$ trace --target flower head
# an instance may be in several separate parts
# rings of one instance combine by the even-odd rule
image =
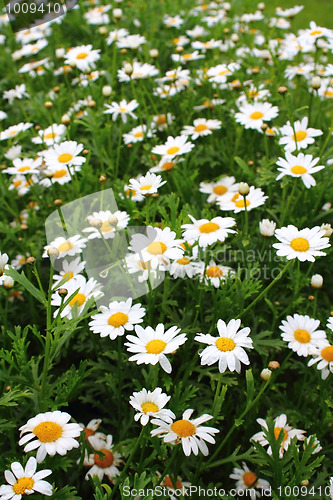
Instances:
[[[52,485],[43,479],[51,474],[53,472],[48,469],[41,470],[37,472],[37,462],[34,457],[30,457],[28,460],[24,469],[20,463],[14,461],[11,465],[11,471],[6,470],[4,474],[8,485],[2,485],[0,488],[0,500],[21,500],[22,495],[29,495],[35,492],[43,495],[50,496],[52,495]]]
[[[327,237],[323,237],[325,231],[321,230],[319,226],[316,226],[311,229],[307,228],[300,230],[292,225],[275,230],[275,234],[280,243],[273,244],[273,247],[277,249],[277,255],[285,257],[289,260],[297,258],[303,262],[307,260],[313,262],[315,261],[315,257],[326,255],[322,250],[331,246]]]

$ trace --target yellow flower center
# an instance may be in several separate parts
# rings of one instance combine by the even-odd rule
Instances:
[[[194,130],[197,132],[201,132],[209,128],[204,124],[198,124],[195,128]]]
[[[127,110],[126,108],[119,108],[119,111],[124,112],[128,111]]]
[[[17,129],[11,131],[10,130],[9,135],[11,135],[11,136],[16,134],[17,133]]]
[[[63,279],[66,278],[67,278],[67,282],[68,281],[73,278],[74,275],[73,272],[68,272],[63,275]]]
[[[108,320],[108,324],[116,328],[122,326],[127,323],[129,318],[128,317],[125,313],[119,312],[110,316]]]
[[[154,255],[160,255],[164,253],[167,249],[167,247],[163,242],[159,242],[157,241],[150,244],[149,244],[146,250],[151,254]]]
[[[138,138],[143,137],[143,132],[140,131],[136,133],[135,132],[134,137]]]
[[[152,354],[159,354],[164,351],[164,350],[167,345],[164,341],[157,339],[158,340],[153,340],[149,341],[146,345],[146,349],[147,353]]]
[[[13,491],[14,491],[16,495],[22,495],[24,494],[26,490],[32,490],[32,489],[34,485],[34,481],[32,478],[28,477],[21,477],[13,486]]]
[[[217,74],[220,76],[222,76],[231,72],[227,69],[226,69],[221,71]]]
[[[188,437],[194,435],[196,431],[196,428],[190,421],[186,420],[176,420],[171,426],[171,430],[176,433],[179,437],[183,438],[184,437]]]
[[[249,471],[243,474],[243,481],[246,487],[255,487],[257,483],[257,476],[253,473]]]
[[[326,90],[324,93],[325,96],[329,97],[333,97],[333,91],[330,90]]]
[[[299,142],[303,140],[307,137],[307,132],[305,131],[298,131],[294,136],[294,141],[295,139],[298,143]]]
[[[240,199],[235,202],[236,207],[240,208],[244,208],[245,206],[244,199]],[[247,198],[246,200],[246,206],[249,206],[250,204],[250,202]]]
[[[329,362],[333,362],[333,346],[331,345],[330,345],[321,350],[321,355],[323,359]]]
[[[250,115],[250,117],[251,119],[256,120],[260,119],[265,115],[262,112],[256,111],[254,112]]]
[[[153,412],[154,413],[158,411],[159,411],[159,409],[157,405],[153,403],[149,402],[146,402],[141,405],[142,410],[145,414],[149,412]]]
[[[192,54],[185,54],[181,57],[184,59],[191,59],[192,58]]]
[[[203,223],[199,228],[199,231],[202,233],[209,233],[217,231],[220,228],[219,225],[213,222]]]
[[[216,195],[220,196],[226,193],[227,192],[227,188],[225,186],[221,185],[218,185],[214,187],[213,191]]]
[[[65,252],[71,250],[74,246],[73,242],[65,241],[58,247],[58,250],[60,253]]]
[[[308,240],[304,238],[301,237],[293,239],[290,243],[290,245],[292,249],[298,252],[306,252],[310,247]]]
[[[294,336],[295,340],[301,343],[306,343],[310,342],[311,338],[311,336],[308,331],[301,329],[297,329],[296,331],[295,329]]]
[[[307,170],[304,166],[298,165],[296,165],[291,168],[291,172],[293,172],[295,174],[303,174],[307,172]]]
[[[168,148],[167,153],[169,155],[173,155],[180,151],[180,148],[176,146]]]
[[[60,178],[68,174],[68,171],[64,169],[60,169],[60,170],[55,171],[53,175],[53,178]]]
[[[147,270],[149,267],[149,260],[148,262],[144,262],[140,260],[139,260],[137,264],[138,264],[139,267],[143,270]]]
[[[279,437],[282,429],[283,432],[283,436],[282,443],[288,438],[288,432],[280,427],[275,427],[274,430],[274,435],[276,440],[278,440]]]
[[[37,425],[33,430],[33,434],[35,434],[39,441],[45,443],[57,441],[61,437],[63,433],[62,427],[58,424],[54,422],[49,421],[45,421]]]
[[[21,167],[17,170],[20,172],[24,172],[30,170],[30,167],[28,166],[23,166],[25,167]]]
[[[186,265],[190,263],[190,259],[186,257],[184,257],[179,259],[178,258],[177,263],[182,265]]]
[[[52,139],[56,137],[58,135],[55,133],[49,133],[44,135],[44,139]]]
[[[64,153],[60,155],[59,154],[58,161],[58,162],[62,163],[66,163],[70,161],[70,159],[71,161],[73,157],[74,156],[68,153]]]
[[[320,30],[315,30],[311,32],[310,35],[311,36],[321,35],[322,33],[322,31]]]
[[[142,186],[140,189],[141,191],[145,191],[145,190],[147,191],[151,189],[152,187],[152,185],[144,185],[146,186]]]
[[[84,294],[80,293],[78,293],[69,303],[70,306],[73,307],[74,307],[76,303],[79,307],[83,305],[84,304],[86,300],[86,296]]]
[[[166,124],[166,116],[164,115],[159,115],[156,121],[156,123],[160,125],[165,124]]]
[[[96,452],[94,455],[94,461],[97,466],[103,469],[104,469],[112,465],[114,460],[114,457],[111,451],[105,449],[101,449],[100,452],[103,453],[104,457],[102,460]]]
[[[101,226],[100,231],[104,233],[105,232],[109,232],[115,229],[115,227],[111,225],[109,221],[104,221]]]
[[[233,339],[225,337],[219,337],[216,341],[216,346],[219,350],[223,352],[230,351],[234,350],[234,349],[236,345]]]
[[[258,96],[259,94],[259,92],[255,90],[250,90],[249,93],[249,97],[253,98]]]
[[[75,57],[78,59],[85,59],[88,55],[87,53],[83,52],[81,53],[80,53]]]
[[[213,278],[217,277],[221,277],[223,275],[223,271],[217,266],[211,266],[206,269],[206,275],[209,277]]]
[[[173,162],[165,162],[161,167],[162,169],[166,171],[170,170],[174,167],[175,163]]]

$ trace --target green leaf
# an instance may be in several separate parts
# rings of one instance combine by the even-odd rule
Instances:
[[[22,285],[25,289],[41,303],[46,307],[47,306],[47,302],[44,295],[43,295],[41,291],[34,286],[28,279],[25,275],[23,271],[19,273],[11,267],[7,270],[6,271],[6,275],[10,276],[11,277],[17,282]]]

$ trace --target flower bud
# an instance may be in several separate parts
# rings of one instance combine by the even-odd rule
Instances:
[[[89,107],[91,108],[96,106],[96,101],[92,99],[91,98],[88,102],[88,107]]]
[[[26,264],[32,265],[33,264],[37,261],[36,260],[33,256],[29,256],[26,260]]]
[[[52,259],[56,259],[58,258],[60,253],[58,249],[55,247],[50,247],[47,251],[48,256]]]
[[[118,8],[114,8],[116,9],[113,9],[112,14],[114,19],[118,20],[122,18],[123,13],[122,9]]]
[[[107,176],[105,174],[101,174],[99,177],[99,182],[101,183],[105,183],[107,179]]]
[[[51,101],[48,101],[44,102],[44,107],[48,109],[51,109],[53,107],[53,103]]]
[[[275,370],[279,368],[280,367],[280,363],[278,361],[274,360],[270,362],[269,363],[268,367],[272,370]]]
[[[323,284],[323,278],[320,274],[316,274],[311,277],[311,284],[312,288],[317,289],[318,289],[322,288]]]
[[[270,369],[266,368],[262,370],[260,376],[264,381],[268,381],[271,376],[272,372]]]
[[[100,31],[98,32],[102,35],[106,35],[108,32],[107,28],[104,26],[100,26],[98,31]]]
[[[238,190],[239,194],[243,196],[247,196],[249,194],[250,188],[249,190],[249,185],[245,182],[240,182],[239,185]]]
[[[238,37],[237,33],[233,33],[230,38],[233,43],[237,43],[239,40],[239,35]]]
[[[303,480],[302,480],[300,484],[302,486],[308,486],[309,484],[309,480],[307,479]]]
[[[333,231],[331,224],[325,223],[327,224],[322,224],[320,228],[321,230],[325,230],[325,234],[322,236],[326,237],[330,237],[332,235]]]
[[[150,57],[153,58],[157,58],[159,54],[159,53],[158,49],[154,48],[150,50],[149,53]]]
[[[62,203],[62,199],[55,199],[54,201],[54,205],[56,206],[60,206]]]
[[[277,90],[279,94],[283,95],[287,93],[288,92],[288,88],[285,86],[280,86]]]
[[[133,71],[133,67],[132,66],[129,62],[125,62],[124,67],[125,68],[123,68],[126,75],[131,75]]]
[[[69,291],[65,288],[59,288],[58,293],[62,298],[67,296],[68,292]]]
[[[265,237],[269,237],[273,236],[275,231],[276,225],[276,223],[268,219],[264,219],[260,222],[259,223],[259,228],[261,235]]]
[[[67,126],[68,125],[70,124],[71,120],[70,116],[68,114],[64,114],[61,119],[61,123]]]
[[[319,89],[321,85],[321,78],[318,76],[314,76],[311,80],[311,84],[310,82],[311,87],[315,90]]]
[[[5,276],[3,283],[3,287],[6,289],[10,289],[13,288],[14,284],[14,282],[13,278],[9,276]]]
[[[56,58],[60,59],[64,57],[65,55],[65,49],[63,48],[57,48],[55,52]]]
[[[102,93],[104,97],[109,97],[111,95],[112,91],[112,87],[109,85],[104,85],[102,89]]]
[[[259,2],[257,6],[258,10],[259,10],[263,11],[265,8],[265,4],[264,2],[260,2],[260,4]]]

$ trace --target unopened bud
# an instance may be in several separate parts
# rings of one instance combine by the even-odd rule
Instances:
[[[285,86],[280,86],[277,90],[279,94],[283,95],[287,93],[288,92],[288,88]]]
[[[105,183],[107,181],[107,177],[106,174],[101,174],[99,177],[99,182],[101,183]]]
[[[53,107],[53,103],[51,101],[48,101],[44,102],[44,107],[48,109],[52,108]]]
[[[157,58],[159,54],[159,53],[158,49],[154,48],[150,50],[149,53],[150,57],[153,58]]]
[[[302,480],[300,484],[302,486],[308,486],[309,484],[309,480],[307,479],[303,480]]]
[[[262,370],[260,376],[264,381],[268,381],[271,376],[272,372],[270,369],[266,368]]]
[[[327,224],[322,224],[320,228],[321,230],[325,230],[325,234],[322,236],[326,237],[330,237],[332,235],[333,231],[331,224],[325,223]]]
[[[248,195],[250,190],[249,185],[245,182],[240,182],[239,185],[238,191],[240,195],[245,196],[247,196]]]
[[[260,4],[259,2],[257,6],[258,10],[259,10],[263,11],[265,8],[265,4],[264,2],[260,2]]]
[[[118,8],[114,8],[112,12],[113,18],[117,20],[122,18],[123,13],[122,9]]]
[[[65,125],[69,125],[71,121],[71,119],[69,115],[68,114],[64,114],[61,119],[61,123]]]
[[[32,265],[33,264],[37,261],[36,260],[33,256],[29,256],[26,260],[26,264]]]
[[[102,93],[104,97],[109,97],[111,95],[112,91],[112,87],[109,85],[104,85],[102,89]]]
[[[239,40],[239,36],[235,33],[233,33],[230,38],[232,42],[237,43]]]
[[[54,259],[58,258],[60,253],[58,249],[55,247],[50,247],[47,251],[48,256],[53,259]]]
[[[59,288],[58,293],[60,296],[61,297],[66,297],[68,293],[68,290],[65,288]]]
[[[91,108],[96,106],[96,101],[92,99],[91,98],[88,102],[88,107],[89,107]]]
[[[183,46],[179,45],[177,45],[176,50],[177,53],[179,53],[183,52],[184,49]]]
[[[99,29],[99,33],[102,35],[106,35],[108,32],[107,28],[104,26],[100,26]]]
[[[319,89],[321,85],[321,78],[318,76],[314,76],[311,80],[311,84],[310,82],[311,87],[315,90]]]
[[[309,301],[311,301],[315,300],[315,297],[313,295],[309,295],[308,298]]]
[[[63,205],[62,204],[62,199],[55,199],[54,201],[54,205],[57,206]]]
[[[323,276],[320,275],[320,274],[316,274],[312,276],[311,280],[311,284],[312,288],[317,289],[318,289],[322,288],[323,284]]]
[[[60,59],[64,57],[65,55],[65,49],[63,48],[57,48],[55,52],[56,58]]]
[[[53,91],[57,93],[60,92],[60,87],[59,86],[55,86],[54,88],[53,86]]]
[[[82,154],[85,155],[87,155],[89,152],[89,150],[85,148],[85,149],[82,150]]]
[[[268,367],[272,370],[276,370],[280,367],[280,363],[278,361],[274,360],[272,361],[270,361]]]
[[[124,71],[126,75],[131,75],[133,71],[133,69],[132,65],[128,62],[127,61],[124,65]]]
[[[13,288],[14,284],[14,282],[13,278],[9,276],[5,276],[3,283],[3,287],[6,289],[10,289]]]
[[[97,219],[93,217],[89,217],[88,215],[88,221],[91,226],[98,229],[102,227],[103,223],[103,222],[101,219]]]

